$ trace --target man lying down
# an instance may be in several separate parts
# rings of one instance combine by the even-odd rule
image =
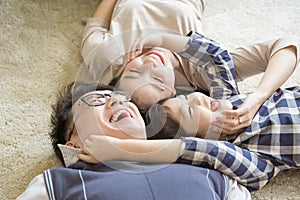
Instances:
[[[136,106],[130,102],[127,93],[114,91],[110,86],[90,84],[76,86],[72,94],[74,84],[69,84],[59,93],[57,104],[53,106],[52,123],[52,131],[50,134],[54,150],[57,156],[66,167],[49,169],[34,178],[23,193],[16,199],[106,199],[113,200],[152,199],[161,200],[172,199],[176,200],[189,199],[251,199],[249,191],[234,180],[214,170],[182,164],[151,164],[120,161],[116,160],[95,164],[91,164],[78,160],[77,154],[83,149],[83,141],[89,136],[80,133],[94,132],[101,134],[122,139],[146,139],[145,126],[144,122]],[[124,115],[128,116],[121,120],[118,120],[119,116]],[[131,126],[133,131],[129,131]]]

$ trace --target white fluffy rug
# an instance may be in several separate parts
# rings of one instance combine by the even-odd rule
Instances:
[[[100,1],[96,0],[61,0],[57,1],[43,0],[0,0],[0,34],[1,63],[0,74],[0,107],[1,111],[0,122],[0,155],[1,159],[0,182],[0,199],[14,199],[23,192],[32,178],[46,169],[52,167],[60,167],[59,161],[55,158],[48,136],[51,107],[54,102],[56,93],[61,86],[73,80],[81,62],[80,47],[82,29],[81,20],[92,15]],[[215,0],[206,2],[206,8],[204,22],[204,33],[230,48],[276,37],[292,34],[300,35],[300,0],[294,0],[284,1],[280,0]],[[283,173],[273,180],[264,188],[259,191],[252,193],[254,199],[300,199],[300,170]],[[259,76],[248,79],[241,86],[242,91],[249,91],[258,83]],[[300,85],[300,72],[298,68],[293,76],[286,85]]]

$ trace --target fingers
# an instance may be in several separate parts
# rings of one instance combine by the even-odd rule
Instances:
[[[214,121],[212,123],[212,131],[217,132],[224,134],[229,135],[240,133],[244,130],[244,128],[248,126],[248,121],[241,122],[241,118],[236,111],[226,111],[222,113],[222,115],[216,117]]]
[[[129,51],[130,52],[125,53],[124,60],[124,64],[126,65],[130,62],[135,58],[139,56],[142,52],[142,49],[133,49]]]
[[[132,50],[134,51],[130,51],[126,53],[125,52],[124,60],[124,64],[127,65],[129,63],[135,58],[143,51],[139,50]]]
[[[130,52],[126,52],[124,58],[124,65],[127,65],[131,60],[130,56]]]
[[[247,127],[248,127],[251,122],[251,120],[246,121],[244,122],[240,122],[239,118],[228,119],[224,121],[225,120],[221,120],[221,121],[216,118],[216,120],[212,122],[212,130],[215,132],[219,132],[223,134],[230,135],[240,133]]]
[[[127,60],[129,62],[136,57],[142,53],[142,49],[144,48],[144,43],[145,43],[144,39],[140,38],[138,38],[130,48],[128,53]]]
[[[77,154],[77,156],[80,160],[90,163],[95,163],[93,164],[97,163],[100,163],[100,161],[99,161],[94,157],[92,155],[80,153],[81,154]]]
[[[138,56],[142,53],[142,49],[135,49],[130,52],[129,53],[130,57],[128,58],[130,59],[129,62]]]
[[[79,159],[89,163],[99,163],[100,161],[94,157],[91,151],[92,145],[93,145],[93,141],[95,138],[95,136],[93,135],[89,136],[85,141],[83,147],[83,151],[86,153],[81,153],[77,154],[77,156]]]
[[[225,123],[232,126],[236,126],[242,124],[247,125],[245,124],[249,125],[249,119],[250,121],[252,120],[252,116],[248,109],[240,109],[240,108],[236,110],[228,110],[224,111],[223,115],[225,115]]]
[[[136,40],[129,49],[127,58],[126,59],[127,62],[129,62],[133,59],[138,56],[142,53],[143,49],[148,48],[157,47],[155,46],[160,46],[162,42],[161,41],[162,39],[160,35],[159,35],[151,34],[153,35],[142,36],[136,39]]]
[[[216,117],[216,121],[219,123],[228,124],[226,125],[232,126],[236,126],[240,124],[239,121],[240,121],[239,117],[240,118],[237,112],[235,111],[226,111],[224,112],[220,115]]]

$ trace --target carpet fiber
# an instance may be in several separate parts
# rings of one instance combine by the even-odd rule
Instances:
[[[92,0],[0,0],[0,16],[1,20],[0,27],[0,47],[1,51],[0,58],[0,107],[1,111],[0,120],[0,156],[1,160],[0,181],[0,199],[14,199],[23,192],[33,177],[41,173],[48,168],[61,166],[55,157],[48,137],[51,106],[54,102],[58,89],[63,85],[73,80],[81,62],[80,50],[81,34],[83,29],[82,20],[92,15],[100,1]],[[216,0],[206,2],[206,9],[203,23],[204,33],[210,37],[230,48],[235,47],[290,34],[300,35],[300,0],[294,0],[285,1],[279,0],[266,1],[256,0]],[[273,180],[267,186],[260,190],[252,193],[253,199],[300,199],[300,169],[281,174]],[[248,79],[240,86],[242,91],[250,91],[257,85],[260,75]],[[299,85],[300,81],[299,67],[286,85]]]

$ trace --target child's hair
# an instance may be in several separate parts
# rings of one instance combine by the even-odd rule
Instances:
[[[93,83],[75,83],[73,82],[63,87],[58,93],[56,103],[52,105],[51,124],[51,132],[49,133],[53,148],[56,155],[59,159],[63,165],[65,165],[62,154],[57,145],[58,144],[64,144],[67,142],[66,136],[67,128],[69,124],[73,117],[72,112],[72,105],[83,95],[89,92],[99,90],[113,90],[113,87],[101,84]]]
[[[142,113],[142,115],[144,119],[146,127],[147,138],[150,139],[168,139],[179,138],[183,136],[186,136],[186,133],[181,126],[168,115],[168,108],[163,106],[163,103],[170,98],[160,100],[157,104],[154,104],[149,110],[144,113]]]
[[[175,97],[169,97],[159,101],[158,103],[151,106],[149,110],[147,111],[140,111],[144,119],[146,127],[147,138],[150,139],[169,139],[192,135],[186,132],[181,125],[169,116],[169,107],[163,106],[164,102]],[[176,88],[176,94],[179,95],[187,95],[195,91],[191,88],[187,88],[183,89]],[[205,91],[201,90],[197,90],[194,92],[200,92],[208,96],[209,96],[209,93]]]

